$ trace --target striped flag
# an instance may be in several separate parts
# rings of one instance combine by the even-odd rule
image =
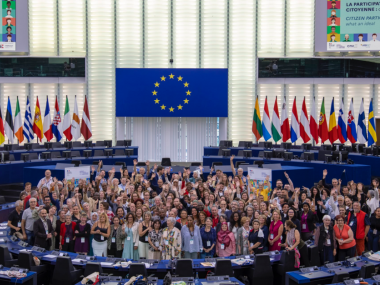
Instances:
[[[277,96],[276,95],[272,117],[271,134],[272,132],[273,140],[276,142],[280,140],[281,140],[281,125],[279,115],[277,100]]]
[[[294,97],[292,112],[291,123],[291,139],[292,143],[296,141],[300,135],[298,114],[296,104],[296,97]]]
[[[80,128],[80,123],[79,114],[76,97],[75,95],[74,110],[73,117],[71,125],[71,131],[72,137],[76,140],[78,140],[79,139],[81,135]]]
[[[357,131],[358,141],[361,143],[366,143],[367,141],[367,134],[365,121],[364,104],[364,100],[362,97],[362,100],[359,112],[358,123]]]
[[[347,140],[347,134],[345,121],[344,114],[344,106],[343,97],[341,103],[339,110],[338,125],[338,137],[341,143],[345,143]]]
[[[85,139],[86,140],[87,140],[92,136],[91,125],[90,117],[87,100],[87,98],[85,95],[85,100],[82,118],[81,127],[81,133]]]
[[[15,109],[14,127],[14,133],[20,143],[24,140],[23,129],[20,109],[18,97],[17,95],[16,110]]]
[[[4,125],[3,122],[1,110],[1,106],[0,108],[0,145],[4,143],[5,139]]]
[[[334,105],[334,97],[333,97],[331,105],[329,123],[329,129],[328,134],[330,142],[333,143],[338,139],[336,123],[336,119]]]
[[[282,139],[284,143],[290,139],[290,133],[288,116],[286,108],[286,98],[284,95],[284,101],[282,105],[281,123],[281,127]]]
[[[262,136],[263,132],[262,131],[262,125],[260,113],[259,109],[258,96],[256,98],[254,113],[253,117],[252,130],[252,131],[258,141]]]
[[[55,104],[53,120],[52,127],[52,131],[58,143],[62,138],[63,134],[62,127],[62,122],[61,118],[60,113],[57,96],[56,95],[56,100]]]
[[[376,143],[377,142],[376,125],[375,123],[373,109],[372,100],[371,98],[369,109],[368,128],[368,146],[372,146],[371,145]]]
[[[262,124],[262,130],[265,141],[267,141],[272,137],[271,132],[271,124],[270,119],[268,106],[267,102],[267,98],[266,96],[264,107],[263,119]]]
[[[323,98],[320,112],[319,121],[319,125],[318,132],[319,136],[321,139],[321,143],[324,143],[328,138],[328,130],[326,117],[325,110],[324,102],[324,98]]]
[[[24,125],[23,130],[24,138],[29,142],[31,142],[34,138],[33,125],[32,121],[31,110],[30,106],[29,97],[27,97],[27,101],[25,113]]]
[[[48,142],[53,138],[52,126],[50,113],[50,109],[48,99],[48,95],[47,98],[45,111],[45,114],[43,124],[43,130],[45,137],[46,138]]]
[[[66,95],[66,100],[64,116],[63,121],[63,132],[66,137],[67,140],[70,141],[72,140],[71,127],[71,119],[69,105],[68,97]]]
[[[356,130],[355,119],[353,103],[353,99],[352,97],[348,114],[347,123],[347,137],[350,141],[351,143],[355,143],[357,140],[357,134]]]
[[[40,140],[41,141],[44,136],[43,132],[43,128],[41,111],[39,103],[38,96],[37,97],[35,111],[33,127],[33,131],[36,135]]]
[[[8,95],[8,99],[7,110],[5,120],[5,125],[4,130],[5,128],[5,134],[7,135],[9,142],[13,144],[14,130],[11,105],[9,96]]]
[[[309,142],[311,137],[310,130],[308,115],[306,105],[305,97],[304,97],[301,114],[300,121],[300,135],[304,142],[305,143]]]
[[[318,143],[318,131],[319,119],[316,113],[316,108],[315,97],[313,97],[311,109],[310,124],[310,133],[314,140],[317,145]]]

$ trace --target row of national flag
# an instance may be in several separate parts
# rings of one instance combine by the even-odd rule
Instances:
[[[59,108],[58,100],[56,95],[53,119],[51,119],[48,95],[46,101],[46,105],[44,117],[42,118],[38,95],[35,108],[34,119],[32,117],[30,102],[28,96],[27,98],[24,122],[22,125],[22,121],[18,96],[17,98],[15,114],[13,119],[10,99],[8,96],[7,111],[3,122],[1,107],[0,110],[0,146],[5,140],[5,134],[12,145],[15,136],[20,144],[23,141],[31,142],[35,136],[41,141],[45,137],[47,141],[51,141],[55,137],[58,143],[65,135],[67,141],[78,140],[82,134],[85,140],[87,140],[92,136],[91,125],[87,97],[85,97],[84,107],[83,111],[82,122],[80,122],[77,102],[75,97],[73,117],[71,116],[68,98],[66,97],[65,110],[62,118]]]
[[[261,120],[258,97],[257,95],[256,99],[253,118],[252,131],[258,141],[262,136],[266,142],[272,138],[277,143],[281,138],[284,143],[290,139],[292,143],[296,141],[300,138],[306,143],[313,139],[316,143],[320,142],[323,143],[328,140],[333,143],[339,139],[340,143],[345,143],[346,141],[364,143],[368,142],[368,147],[376,143],[377,139],[372,100],[370,101],[368,123],[368,132],[366,126],[364,108],[364,99],[362,99],[359,113],[357,126],[355,123],[355,117],[352,98],[346,122],[344,114],[344,105],[343,98],[340,104],[338,120],[337,125],[334,107],[334,98],[332,99],[329,120],[328,124],[325,112],[325,102],[323,97],[320,113],[318,118],[315,111],[316,107],[315,97],[313,98],[311,112],[309,120],[305,99],[304,97],[300,118],[298,115],[296,104],[296,98],[294,98],[291,117],[291,125],[289,122],[286,105],[286,97],[282,105],[281,120],[280,119],[277,101],[276,97],[272,114],[272,123],[270,119],[267,97],[265,100],[263,115],[263,119]]]

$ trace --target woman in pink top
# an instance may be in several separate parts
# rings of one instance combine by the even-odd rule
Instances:
[[[235,255],[236,251],[235,238],[233,233],[228,230],[228,224],[224,221],[221,226],[221,230],[218,232],[217,237],[216,252],[217,256],[222,257],[227,257],[233,255]]]
[[[272,221],[269,228],[269,234],[268,238],[269,244],[269,251],[280,250],[281,248],[281,238],[283,231],[283,224],[280,219],[280,214],[279,210],[274,210],[272,216]]]

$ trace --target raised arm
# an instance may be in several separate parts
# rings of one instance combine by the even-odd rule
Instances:
[[[285,172],[284,173],[284,174],[286,178],[287,179],[291,190],[294,191],[294,185],[288,174]]]
[[[230,163],[233,176],[237,175],[236,174],[236,172],[234,166],[233,160],[235,156],[236,155],[232,155],[230,158]]]

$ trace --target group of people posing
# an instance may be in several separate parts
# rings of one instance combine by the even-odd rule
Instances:
[[[75,186],[75,179],[59,181],[48,170],[33,191],[30,182],[26,184],[14,211],[9,215],[8,224],[13,234],[33,245],[39,246],[49,250],[57,249],[84,254],[100,256],[113,256],[136,260],[142,257],[154,259],[221,257],[259,253],[276,250],[295,250],[296,266],[308,264],[306,241],[312,239],[318,247],[322,264],[326,261],[343,260],[348,256],[360,255],[367,248],[377,251],[380,233],[379,182],[375,178],[367,191],[363,184],[351,181],[344,187],[338,179],[332,179],[332,184],[327,184],[325,180],[328,173],[324,170],[322,180],[310,187],[295,188],[289,176],[285,173],[287,184],[278,179],[273,190],[269,181],[253,184],[248,176],[243,176],[243,169],[235,169],[231,158],[232,176],[228,176],[221,171],[212,169],[208,176],[204,176],[202,167],[192,173],[187,168],[178,173],[172,173],[171,169],[155,165],[151,168],[148,160],[145,167],[138,168],[135,160],[132,174],[125,169],[120,169],[120,179],[115,178],[115,169],[110,170],[107,177],[100,160],[97,169],[93,166],[90,181],[81,180]]]

